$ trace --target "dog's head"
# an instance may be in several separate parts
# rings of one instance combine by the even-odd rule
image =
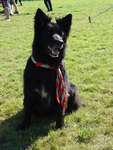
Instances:
[[[33,45],[33,56],[34,56],[36,60],[40,60],[49,64],[49,63],[52,63],[54,64],[54,61],[56,64],[56,62],[60,63],[63,58],[65,53],[66,41],[69,34],[72,21],[72,16],[73,15],[69,14],[62,18],[58,19],[56,19],[56,23],[51,22],[51,18],[46,15],[42,10],[38,9],[35,16],[35,23],[34,27],[35,29]],[[50,64],[51,65],[53,64]]]

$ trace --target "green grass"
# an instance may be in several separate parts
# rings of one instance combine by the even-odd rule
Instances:
[[[66,57],[66,65],[69,77],[70,80],[76,84],[79,89],[82,101],[85,105],[85,107],[81,107],[78,112],[65,117],[65,122],[66,126],[64,129],[56,131],[53,128],[54,123],[52,123],[46,118],[39,122],[34,122],[29,130],[23,132],[14,130],[21,120],[22,116],[22,112],[23,104],[22,106],[23,92],[23,71],[28,57],[31,53],[31,49],[33,36],[33,18],[36,10],[39,6],[45,13],[46,11],[43,1],[25,1],[23,7],[19,7],[21,14],[18,16],[11,17],[11,21],[9,22],[3,20],[4,16],[0,16],[0,150],[113,150],[113,8],[99,16],[97,15],[113,5],[113,0],[69,0],[65,1],[57,0],[53,0],[53,7],[54,11],[48,14],[54,18],[59,16],[63,16],[69,13],[73,13],[73,21],[72,28],[68,42]],[[88,23],[88,16],[92,17],[92,24]],[[96,19],[95,16],[98,16]],[[0,10],[2,10],[1,6]]]

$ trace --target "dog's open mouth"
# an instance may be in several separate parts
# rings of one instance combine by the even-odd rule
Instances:
[[[57,47],[56,46],[52,47],[48,46],[48,53],[50,57],[55,58],[59,57],[59,53],[60,53]]]

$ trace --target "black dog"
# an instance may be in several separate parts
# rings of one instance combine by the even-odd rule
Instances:
[[[66,73],[63,59],[64,59],[65,54],[65,50],[67,38],[69,34],[72,20],[72,15],[70,14],[61,19],[57,19],[55,23],[51,22],[51,18],[49,17],[45,14],[39,9],[38,9],[35,16],[34,33],[34,39],[32,49],[32,56],[29,57],[24,73],[24,119],[21,125],[21,129],[25,129],[25,128],[29,127],[31,121],[31,117],[33,113],[40,115],[47,114],[54,114],[54,115],[56,122],[56,128],[62,128],[64,124],[64,116],[66,113],[70,113],[74,110],[77,110],[79,106],[79,96],[77,91],[74,85],[69,83],[68,82]]]

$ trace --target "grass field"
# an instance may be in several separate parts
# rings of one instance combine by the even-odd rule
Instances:
[[[4,17],[0,15],[0,150],[113,150],[113,0],[69,0],[65,1],[57,0],[52,0],[54,11],[48,14],[54,18],[59,16],[63,16],[69,13],[73,13],[73,21],[72,28],[68,42],[66,57],[66,65],[69,77],[70,80],[76,84],[80,91],[82,102],[85,106],[80,108],[78,112],[65,117],[66,128],[56,131],[53,128],[54,123],[52,123],[46,118],[43,120],[34,122],[29,130],[16,132],[16,126],[20,123],[22,116],[23,82],[23,71],[28,57],[31,53],[31,49],[33,36],[33,18],[36,10],[39,6],[43,11],[47,12],[47,11],[42,0],[36,1],[24,1],[23,7],[19,7],[21,14],[18,16],[16,15],[12,17],[10,22],[4,21]],[[92,23],[88,23],[88,16],[92,16]],[[104,14],[104,10],[108,10]],[[1,5],[0,10],[2,10]]]

